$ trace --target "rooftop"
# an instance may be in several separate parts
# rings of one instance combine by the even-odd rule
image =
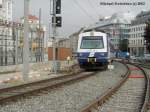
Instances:
[[[39,20],[38,17],[37,17],[34,15],[30,15],[32,14],[28,15],[28,19],[32,21],[37,20]],[[24,20],[24,17],[20,18]]]
[[[139,18],[150,15],[150,11],[142,11],[135,17],[138,18]]]
[[[33,15],[30,15],[29,14],[28,19],[33,20],[39,20],[38,17],[37,17]]]
[[[109,17],[104,17],[100,18],[100,20],[94,24],[89,26],[88,28],[94,28],[107,25],[120,23],[123,24],[131,24],[131,20],[133,19],[133,15],[130,13],[116,13],[111,16]]]

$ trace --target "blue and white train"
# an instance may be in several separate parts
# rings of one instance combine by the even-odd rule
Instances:
[[[106,33],[98,31],[86,31],[88,32],[83,32],[79,34],[78,46],[77,51],[78,62],[81,68],[86,69],[97,69],[105,67],[107,67],[108,64],[111,60],[112,55],[110,50],[110,46],[109,42],[110,43]]]

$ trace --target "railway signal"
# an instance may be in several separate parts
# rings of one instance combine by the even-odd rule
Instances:
[[[58,18],[57,16],[55,21],[56,23],[55,22],[56,27],[61,27],[62,25],[62,17],[58,16]],[[54,25],[54,17],[52,17],[52,22]]]
[[[57,27],[61,27],[62,25],[62,20],[61,16],[57,16],[57,14],[61,14],[61,0],[53,0],[53,4],[52,19],[52,23],[53,35],[52,39],[53,37],[53,72],[56,73],[57,73],[57,68],[56,68],[58,63],[56,61],[56,43],[55,40],[56,42],[57,30],[56,32]]]
[[[56,0],[56,14],[61,14],[61,0]]]

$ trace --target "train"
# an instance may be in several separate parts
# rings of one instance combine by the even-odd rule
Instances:
[[[122,51],[117,51],[116,54],[116,58],[129,59],[130,57],[130,56],[129,52],[125,51],[124,52]]]
[[[94,69],[107,68],[108,62],[109,64],[112,60],[114,56],[114,54],[112,52],[110,45],[110,41],[108,36],[107,33],[106,33],[102,31],[95,31],[91,30],[93,31],[85,31],[79,34],[78,44],[77,51],[77,59],[80,67],[86,70],[90,69]]]

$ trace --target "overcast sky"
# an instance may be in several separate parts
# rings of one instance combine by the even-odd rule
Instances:
[[[114,13],[119,12],[123,13],[128,12],[130,11],[134,16],[142,10],[150,10],[150,0],[62,0],[62,12],[63,24],[62,28],[59,28],[59,35],[61,35],[64,37],[66,37],[75,32],[79,30],[82,26],[86,26],[93,23],[97,22],[99,17],[102,16],[109,16],[113,14]],[[33,15],[39,16],[38,15],[39,8],[42,8],[42,20],[44,24],[48,27],[49,26],[50,14],[50,10],[49,12],[50,6],[50,0],[30,0],[30,13]],[[19,21],[21,19],[19,18],[23,16],[23,6],[24,0],[12,0],[14,1],[13,8],[13,16],[15,21]],[[114,6],[108,6],[100,5],[100,2],[115,2],[113,1],[120,2],[145,2],[145,5],[139,6],[128,6],[126,5],[122,6],[118,6],[112,5]],[[48,30],[50,28],[47,28],[47,29]]]

